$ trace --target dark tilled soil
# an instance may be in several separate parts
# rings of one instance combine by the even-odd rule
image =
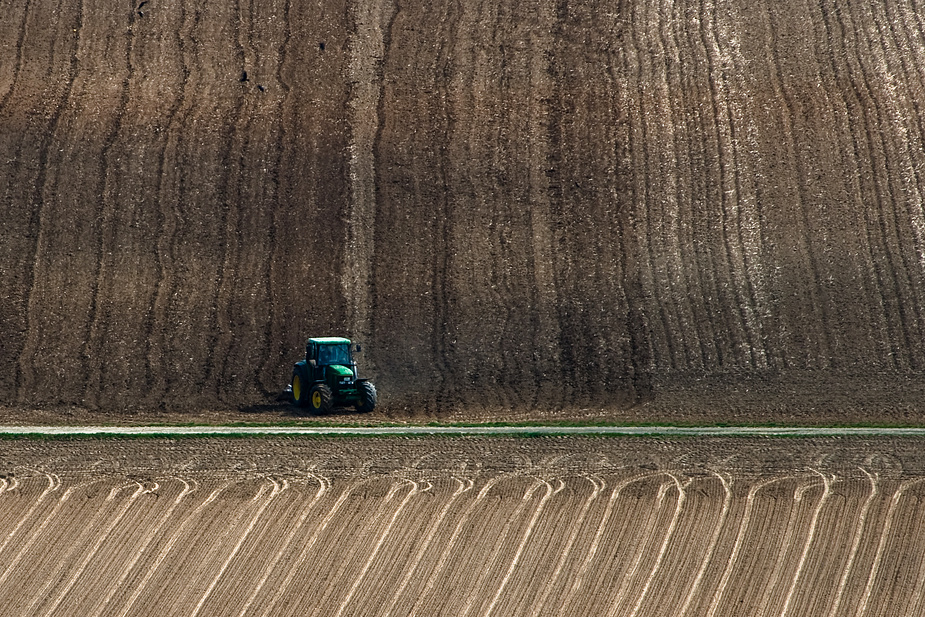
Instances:
[[[925,112],[925,13],[919,2],[717,0],[432,2],[415,6],[386,0],[336,2],[151,0],[147,3],[88,0],[10,0],[0,21],[0,390],[4,420],[62,415],[174,417],[288,415],[292,410],[275,402],[308,335],[341,334],[367,343],[361,366],[380,386],[383,417],[605,417],[634,419],[925,422]]]

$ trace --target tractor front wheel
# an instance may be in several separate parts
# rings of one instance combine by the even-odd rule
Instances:
[[[360,381],[357,385],[360,397],[355,406],[358,412],[365,413],[372,412],[377,403],[377,393],[373,383],[366,381]]]
[[[333,394],[330,388],[324,384],[316,384],[310,388],[309,397],[309,406],[314,414],[328,414],[333,408]]]

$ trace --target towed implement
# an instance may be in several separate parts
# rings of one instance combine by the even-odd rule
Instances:
[[[377,401],[376,388],[368,379],[358,378],[357,365],[353,358],[353,351],[361,352],[360,345],[354,346],[349,339],[336,337],[311,338],[307,341],[305,358],[294,365],[292,374],[291,389],[293,401],[299,408],[306,408],[317,414],[329,413],[335,407],[355,407],[358,412],[370,412],[375,408]]]

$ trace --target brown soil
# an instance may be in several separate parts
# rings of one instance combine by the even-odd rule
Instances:
[[[918,440],[852,439],[801,440],[745,439],[577,439],[341,439],[5,441],[0,460],[0,596],[8,614],[61,615],[144,615],[155,605],[163,615],[855,615],[920,614],[925,586],[925,460]]]
[[[14,416],[37,407],[137,413],[179,409],[244,409],[272,403],[309,335],[343,334],[367,343],[363,369],[377,381],[388,417],[508,413],[686,417],[848,418],[925,422],[925,178],[925,18],[918,0],[837,3],[832,0],[528,1],[399,3],[393,0],[203,2],[199,0],[14,0],[5,3],[0,32],[0,400]]]

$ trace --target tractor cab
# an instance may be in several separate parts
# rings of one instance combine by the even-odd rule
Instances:
[[[331,410],[335,406],[351,405],[364,412],[372,410],[376,403],[376,393],[373,384],[365,379],[359,379],[356,363],[352,353],[362,351],[359,345],[353,345],[349,339],[337,337],[320,337],[307,339],[305,359],[295,364],[292,379],[292,393],[294,401],[299,407],[310,407],[317,413],[323,413]]]

